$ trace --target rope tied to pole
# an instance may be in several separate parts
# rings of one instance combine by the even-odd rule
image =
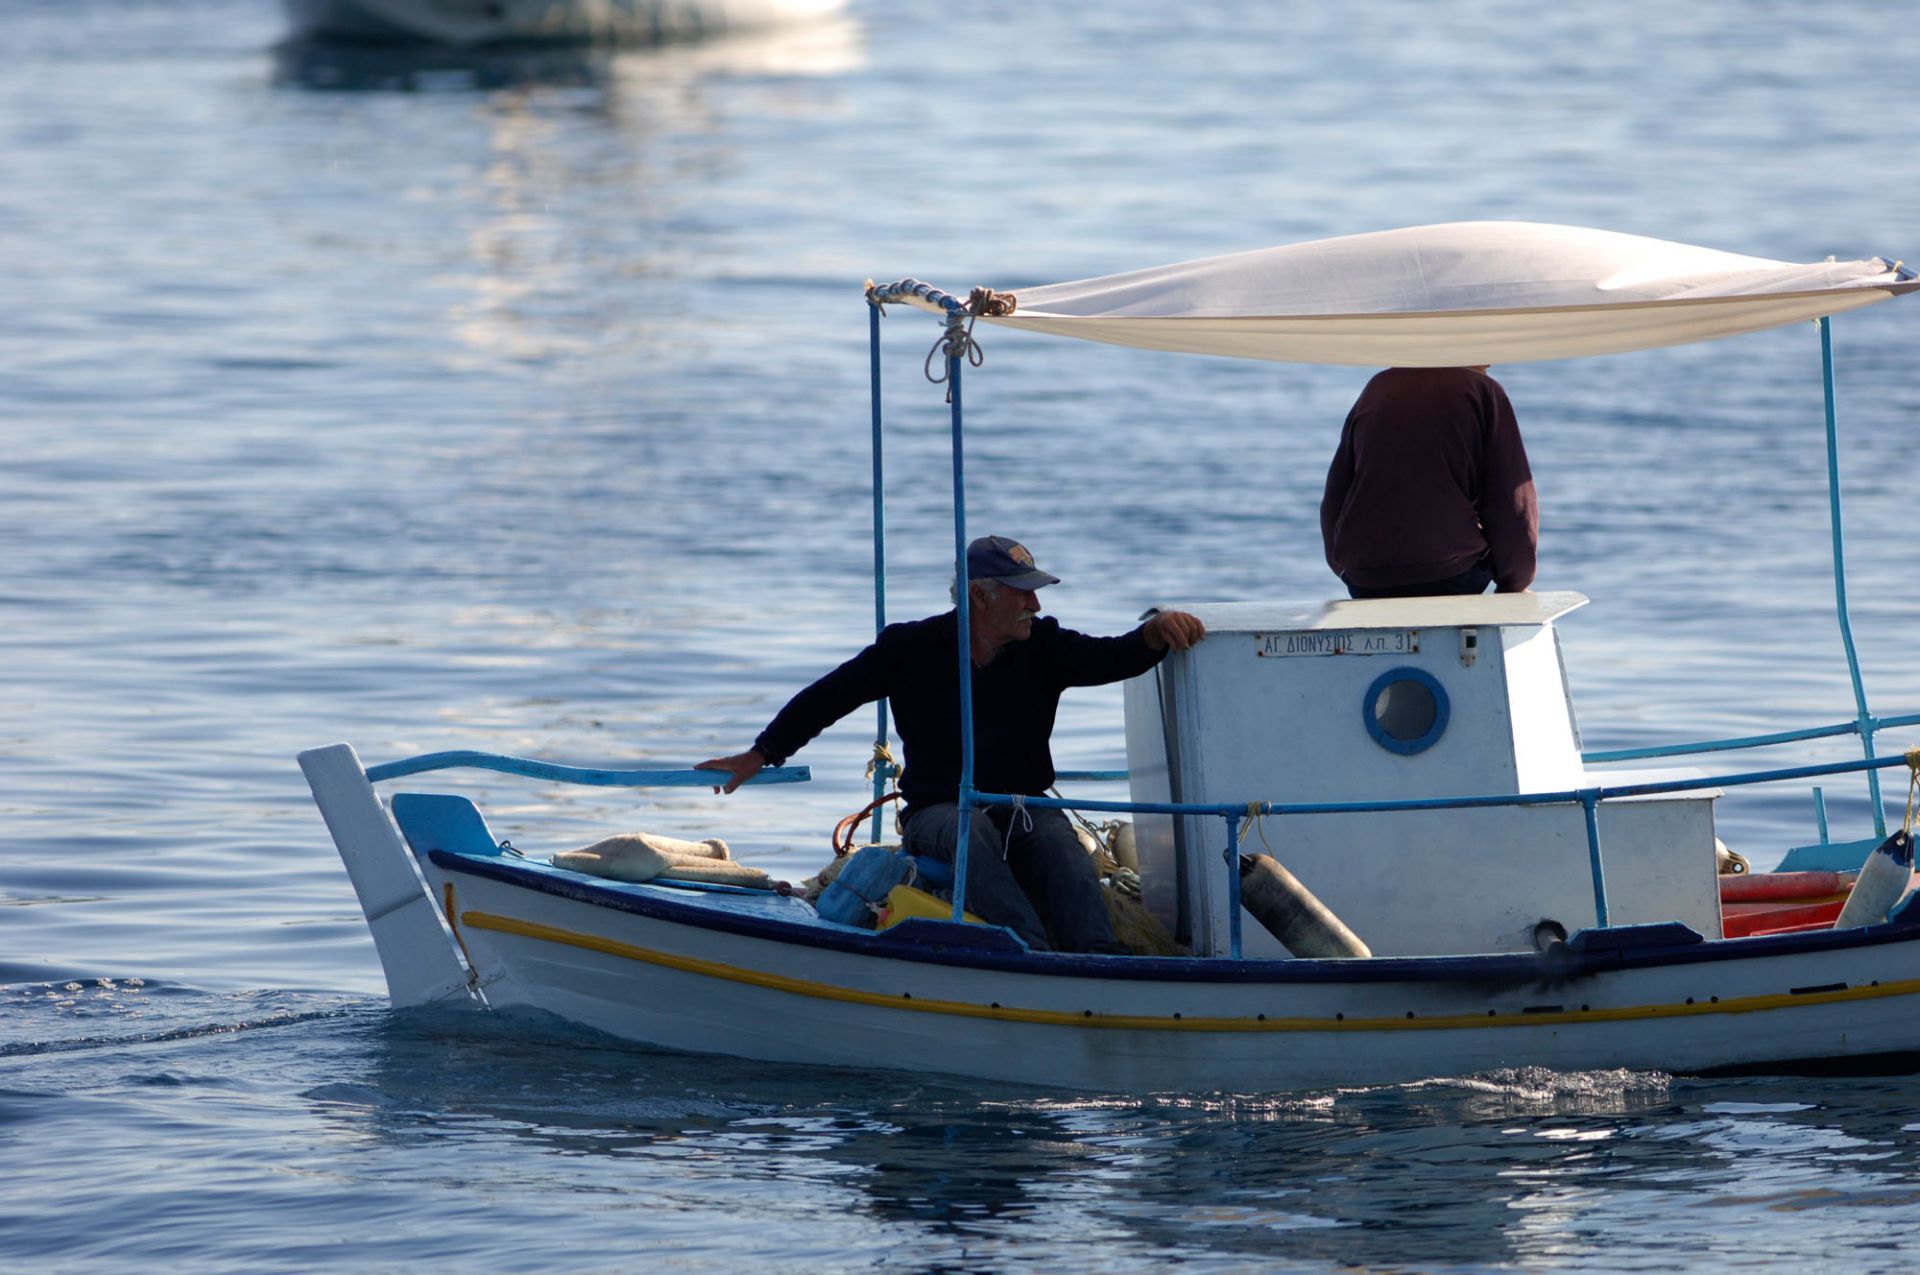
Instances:
[[[982,366],[985,354],[971,336],[972,316],[966,319],[963,326],[961,317],[956,314],[948,317],[946,327],[930,348],[923,366],[923,372],[929,382],[936,385],[946,384],[949,380],[946,360],[962,359],[975,368]],[[952,403],[952,390],[949,384],[945,402]],[[942,360],[937,374],[935,370],[936,358]]]
[[[966,309],[972,316],[1003,317],[1015,314],[1018,302],[1016,294],[997,292],[985,286],[977,286],[970,291]]]
[[[874,751],[865,769],[865,779],[872,780],[878,772],[885,777],[890,778],[900,773],[898,761],[886,741],[877,741],[874,746]]]
[[[985,354],[972,336],[973,323],[979,316],[1002,317],[1013,314],[1017,308],[1017,296],[1012,293],[1000,293],[984,286],[973,288],[965,309],[964,327],[960,312],[949,313],[945,329],[930,349],[923,366],[923,372],[930,383],[940,385],[949,380],[944,362],[936,375],[934,365],[937,357],[951,360],[964,359],[975,368],[982,366]],[[945,401],[952,403],[952,391],[950,386]]]
[[[1265,814],[1262,802],[1254,801],[1248,803],[1239,830],[1239,838],[1244,847],[1247,832],[1249,828],[1254,829],[1270,857],[1278,858],[1267,838],[1264,827]]]
[[[1014,794],[1002,849],[1003,860],[1007,860],[1010,855],[1011,841],[1017,826],[1020,831],[1029,833],[1033,831],[1034,824],[1031,812],[1027,810],[1024,795]]]

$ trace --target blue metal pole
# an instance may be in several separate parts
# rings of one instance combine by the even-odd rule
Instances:
[[[1584,790],[1579,795],[1584,809],[1595,900],[1597,924],[1601,929],[1609,926],[1609,913],[1597,817],[1598,790]]]
[[[952,921],[963,923],[974,794],[974,752],[971,677],[970,608],[966,529],[961,374],[965,355],[950,339],[947,354],[949,395],[951,402],[952,460],[954,511],[957,648],[961,743],[961,772],[959,780]],[[959,330],[959,316],[949,316],[948,331],[950,338]]]
[[[876,636],[886,625],[884,480],[881,381],[880,307],[870,303],[870,379],[871,391],[873,515],[875,618]],[[882,758],[889,741],[889,704],[883,696],[877,703],[875,747],[873,766],[873,802],[878,803],[884,794],[890,777]],[[881,817],[877,804],[872,817],[871,837],[876,842],[881,840]]]
[[[1287,802],[1262,802],[1261,813],[1280,816],[1387,811],[1569,805],[1588,799],[1602,800],[1805,779],[1907,765],[1903,754],[1881,759],[1839,762],[1678,780],[1601,786],[1588,789],[1373,801]],[[1011,807],[1016,800],[1034,809],[1228,816],[1245,813],[1245,803],[1193,803],[1024,797],[975,792],[974,799],[980,805]],[[711,772],[687,771],[688,776],[710,776]]]
[[[1860,725],[1857,719],[1831,725],[1753,736],[1694,742],[1685,744],[1582,752],[1581,759],[1587,762],[1607,762],[1745,749],[1847,734],[1860,734]],[[1920,715],[1905,715],[1873,720],[1874,729],[1920,724]]]
[[[377,782],[445,769],[473,768],[552,781],[596,786],[653,787],[706,787],[725,782],[724,775],[716,781],[716,771],[696,769],[672,770],[615,770],[573,766],[470,750],[457,750],[422,755],[364,768],[369,782]],[[748,783],[756,784],[810,782],[810,768],[805,766],[764,767]]]
[[[1228,839],[1225,852],[1228,886],[1228,906],[1230,914],[1230,957],[1237,960],[1242,958],[1242,936],[1239,856],[1239,826],[1236,817],[1226,816]]]
[[[1824,315],[1817,321],[1821,342],[1824,391],[1830,514],[1836,608],[1851,680],[1857,715],[1856,720],[1866,760],[1874,760],[1874,723],[1867,704],[1854,641],[1851,630],[1847,597],[1837,445],[1837,420],[1830,319]],[[1876,835],[1886,836],[1886,825],[1877,770],[1868,770],[1868,781]]]

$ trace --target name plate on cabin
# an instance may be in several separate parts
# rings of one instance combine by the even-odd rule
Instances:
[[[1268,634],[1255,634],[1256,654],[1260,657],[1329,656],[1348,655],[1403,655],[1419,653],[1419,632],[1415,630],[1357,630],[1353,631],[1322,631]]]

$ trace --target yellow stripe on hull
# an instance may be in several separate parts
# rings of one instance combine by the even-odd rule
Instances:
[[[647,949],[624,942],[471,910],[460,915],[462,925],[532,938],[728,981],[819,999],[916,1012],[1078,1028],[1203,1032],[1306,1032],[1421,1031],[1545,1026],[1749,1013],[1920,994],[1920,978],[1802,994],[1779,993],[1708,1001],[1570,1011],[1438,1015],[1386,1018],[1147,1016],[1141,1015],[1028,1009],[862,991]]]

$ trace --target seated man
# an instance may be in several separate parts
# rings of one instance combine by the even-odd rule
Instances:
[[[1374,375],[1350,411],[1328,474],[1320,514],[1326,560],[1354,598],[1482,593],[1491,582],[1499,592],[1525,591],[1535,576],[1538,519],[1534,484],[1513,410],[1503,388],[1482,367],[1391,368]]]
[[[1052,618],[1040,619],[1036,590],[1059,581],[1036,567],[1026,548],[1002,536],[973,540],[967,555],[976,789],[988,792],[1040,796],[1055,782],[1049,740],[1063,690],[1124,680],[1153,668],[1168,650],[1184,650],[1205,636],[1202,622],[1185,612],[1162,612],[1123,637],[1097,638],[1064,629]],[[951,863],[957,853],[961,752],[956,611],[886,627],[872,645],[792,698],[745,753],[709,760],[697,767],[729,772],[728,793],[766,766],[781,764],[820,732],[862,705],[887,697],[904,748],[902,829],[908,851]],[[1125,954],[1113,935],[1094,868],[1063,811],[983,806],[972,817],[965,906],[984,920],[1009,927],[1033,948]]]

